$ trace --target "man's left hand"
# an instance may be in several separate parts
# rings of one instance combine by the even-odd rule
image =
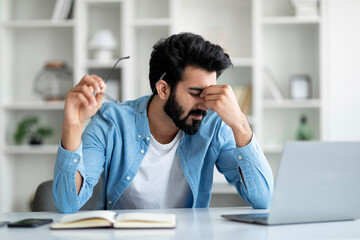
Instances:
[[[236,142],[239,147],[245,146],[250,142],[252,135],[252,131],[245,115],[242,111],[239,106],[236,98],[232,89],[230,85],[213,85],[206,88],[201,92],[200,97],[205,98],[205,104],[207,109],[217,112],[220,117],[233,131]]]

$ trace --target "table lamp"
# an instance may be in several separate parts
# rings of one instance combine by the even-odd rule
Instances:
[[[94,52],[94,59],[101,60],[112,60],[113,58],[113,52],[117,45],[117,42],[112,32],[108,29],[104,29],[97,31],[92,37],[89,44],[89,49],[93,50]]]

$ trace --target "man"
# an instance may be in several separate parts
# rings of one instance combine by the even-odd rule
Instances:
[[[102,79],[94,75],[86,76],[67,94],[64,112],[63,134],[57,157],[54,173],[53,196],[56,206],[61,212],[68,213],[78,211],[92,195],[93,188],[101,176],[102,184],[96,209],[165,208],[188,207],[208,207],[210,202],[214,165],[237,190],[242,198],[254,208],[268,208],[273,191],[273,180],[271,170],[243,113],[238,105],[231,87],[227,85],[216,85],[216,80],[231,63],[229,57],[221,47],[206,41],[200,36],[189,33],[181,33],[159,41],[154,47],[150,61],[150,85],[153,90],[153,95],[122,103],[101,103],[105,85]],[[91,121],[82,135],[83,124],[91,117]]]

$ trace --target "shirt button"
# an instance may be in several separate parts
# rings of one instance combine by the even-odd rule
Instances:
[[[140,152],[143,154],[144,152],[143,148]]]
[[[113,203],[110,201],[107,202],[111,205]]]
[[[238,159],[241,160],[242,160],[242,156],[238,156]]]
[[[76,163],[78,162],[78,159],[73,159],[73,162]]]
[[[142,136],[143,135],[138,135],[138,138],[141,138]]]
[[[131,179],[130,175],[129,177],[128,175],[126,179],[129,181]]]
[[[145,137],[147,138],[145,139],[149,141],[150,139],[150,137]]]

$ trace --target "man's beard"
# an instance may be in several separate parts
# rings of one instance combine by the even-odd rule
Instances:
[[[197,115],[201,115],[205,117],[207,113],[204,111],[199,109],[195,110],[191,110],[187,116],[182,119],[180,119],[181,115],[185,114],[183,109],[177,101],[175,95],[175,89],[171,91],[169,98],[165,104],[164,106],[164,110],[167,115],[171,118],[177,127],[185,132],[186,134],[193,135],[199,130],[201,123],[202,120],[198,120],[192,119],[192,124],[187,124],[186,122],[187,120],[192,114]]]

